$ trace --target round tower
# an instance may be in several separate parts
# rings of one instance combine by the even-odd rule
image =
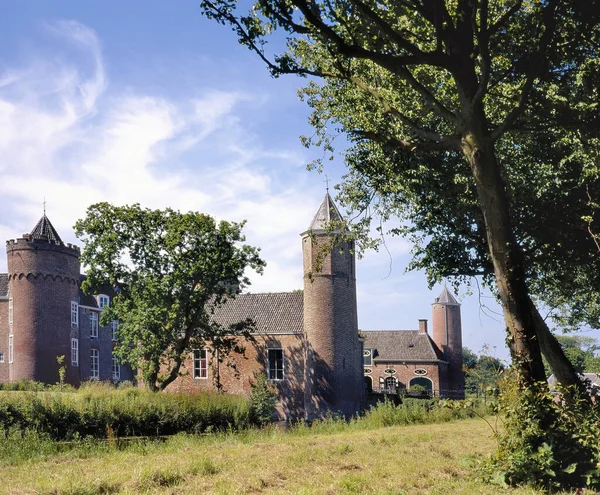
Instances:
[[[24,234],[22,238],[6,241],[9,284],[9,337],[12,342],[12,361],[9,365],[9,381],[33,380],[48,383],[59,382],[57,356],[64,355],[68,381],[72,382],[78,379],[71,367],[70,353],[71,339],[71,302],[78,302],[80,265],[79,260],[80,250],[75,246],[63,242],[45,214],[29,234]]]
[[[447,389],[440,392],[445,396],[453,398],[464,398],[464,381],[462,347],[462,333],[460,305],[445,286],[440,296],[433,301],[432,308],[433,339],[436,344],[443,354],[445,359],[448,363],[447,380],[444,380],[447,385]]]
[[[305,380],[305,414],[308,419],[318,419],[329,413],[341,412],[348,417],[357,413],[361,408],[364,398],[362,355],[362,343],[358,336],[354,242],[339,240],[342,217],[327,193],[308,230],[302,234],[304,277],[304,327],[306,339]]]

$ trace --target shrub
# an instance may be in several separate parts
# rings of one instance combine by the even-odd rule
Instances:
[[[567,489],[588,487],[597,491],[600,487],[600,414],[597,406],[593,405],[587,397],[579,397],[574,392],[572,401],[562,400],[561,396],[550,393],[545,383],[540,383],[534,390],[522,390],[515,374],[511,372],[500,383],[499,411],[505,421],[502,433],[498,434],[499,444],[498,450],[483,470],[484,478],[502,485],[512,485],[525,484],[544,487],[549,490]]]
[[[180,432],[199,433],[209,431],[240,430],[252,425],[250,402],[245,398],[212,393],[190,396],[178,394],[156,393],[130,388],[119,390],[107,385],[90,384],[82,387],[78,392],[66,394],[57,392],[0,392],[0,429],[7,438],[13,430],[24,435],[29,432],[46,435],[53,440],[69,440],[81,437],[105,438],[109,436],[147,436],[170,435]]]
[[[273,386],[268,380],[264,373],[259,373],[251,386],[252,389],[250,403],[251,401],[251,412],[254,422],[262,426],[266,425],[267,423],[271,422],[276,410],[275,407],[277,400],[277,394]]]

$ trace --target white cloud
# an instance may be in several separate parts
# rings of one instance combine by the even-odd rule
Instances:
[[[247,219],[248,242],[263,247],[263,256],[270,263],[263,278],[255,278],[252,290],[277,290],[282,285],[297,288],[302,280],[299,233],[312,214],[312,205],[307,212],[305,174],[298,164],[304,162],[297,152],[263,144],[243,126],[239,113],[247,103],[253,110],[265,100],[264,94],[254,95],[244,90],[226,91],[210,88],[174,99],[152,94],[116,93],[111,89],[99,39],[91,29],[75,21],[60,21],[45,26],[49,34],[63,41],[54,48],[54,57],[40,57],[33,54],[23,67],[10,68],[0,75],[0,208],[6,213],[0,223],[0,233],[5,238],[19,236],[34,225],[41,214],[43,197],[48,198],[48,215],[65,240],[75,242],[71,227],[90,204],[101,200],[123,205],[138,202],[147,207],[202,211],[236,221]],[[298,175],[292,187],[273,183],[272,167],[288,167]],[[0,271],[6,270],[3,256],[0,260]],[[77,50],[78,56],[66,56]]]

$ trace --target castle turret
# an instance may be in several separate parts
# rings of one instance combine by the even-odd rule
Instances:
[[[440,296],[433,301],[432,308],[433,332],[433,340],[442,352],[446,361],[448,361],[448,369],[446,385],[446,389],[440,392],[445,396],[455,398],[464,398],[464,381],[462,347],[462,334],[460,305],[445,286]]]
[[[80,268],[79,259],[80,252],[77,247],[63,242],[45,214],[29,234],[24,234],[22,238],[7,241],[8,282],[9,298],[9,336],[10,348],[9,381],[32,380],[55,384],[59,379],[57,357],[64,355],[68,381],[73,382],[77,380],[78,373],[71,368],[71,360],[72,310],[78,311],[71,303],[77,304]]]
[[[358,334],[354,242],[340,238],[343,221],[328,192],[308,229],[302,234],[304,277],[304,327],[306,338],[305,412],[307,419],[316,419],[330,412],[341,412],[348,417],[360,411],[364,397],[362,357],[362,344]]]

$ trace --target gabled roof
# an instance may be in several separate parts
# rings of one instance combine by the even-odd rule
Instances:
[[[228,300],[221,306],[215,309],[213,318],[216,323],[226,326],[251,318],[256,324],[255,333],[303,333],[303,292],[287,292],[285,293],[251,293],[238,295],[233,299]]]
[[[8,295],[8,274],[4,273],[0,273],[0,298],[7,297]]]
[[[439,297],[434,300],[434,304],[442,304],[456,306],[460,306],[460,305],[452,294],[448,289],[446,285]]]
[[[362,331],[362,336],[365,336],[364,348],[370,348],[375,349],[374,358],[375,361],[431,361],[444,360],[441,353],[427,334],[422,334],[417,330],[380,330],[378,331]]]
[[[328,192],[327,192],[324,199],[316,213],[307,231],[317,234],[319,233],[330,232],[332,228],[338,233],[344,219],[337,208]]]
[[[52,241],[58,244],[63,244],[62,240],[48,218],[45,213],[33,229],[30,234],[33,239]]]

